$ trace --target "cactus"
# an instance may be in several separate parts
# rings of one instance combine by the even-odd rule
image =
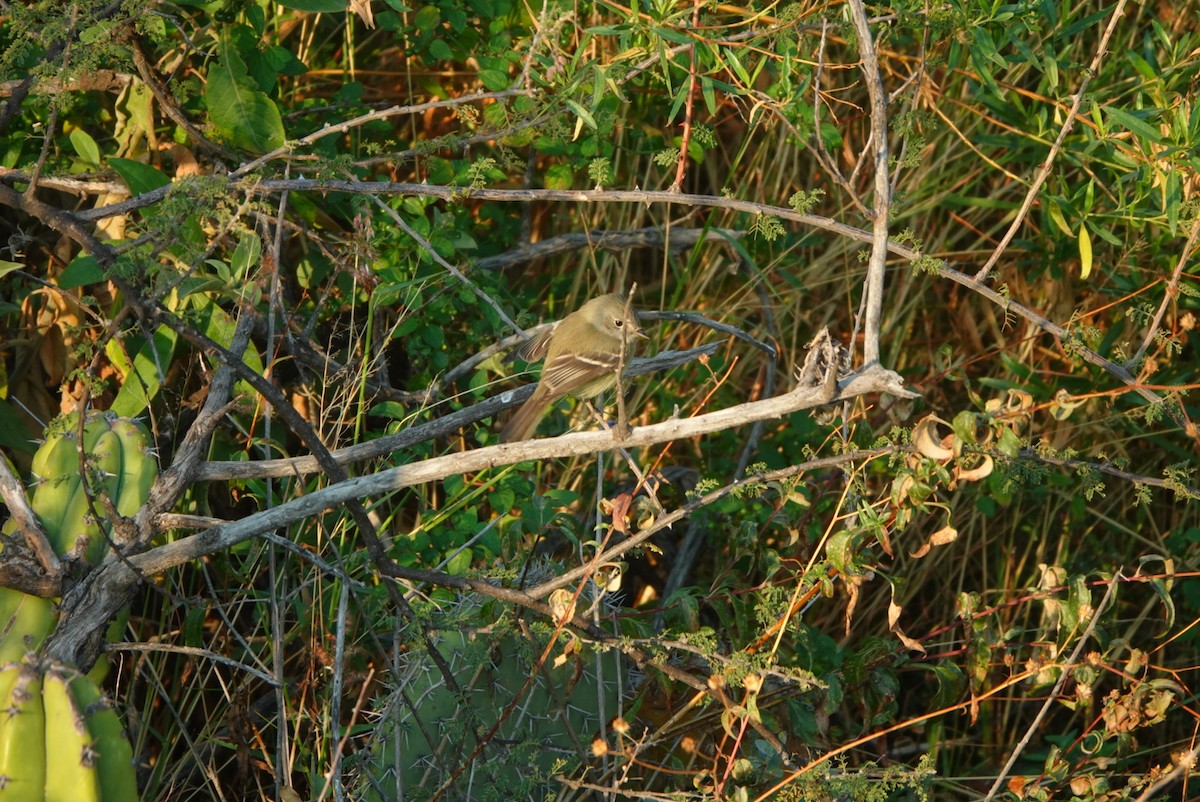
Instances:
[[[138,799],[131,746],[122,732],[120,720],[91,679],[67,666],[42,661],[31,653],[21,661],[0,668],[0,802],[134,802]]]
[[[591,754],[591,743],[617,711],[622,695],[621,657],[614,651],[596,653],[563,632],[522,697],[518,698],[549,640],[550,630],[542,624],[521,629],[497,621],[496,602],[481,603],[472,598],[463,600],[452,619],[443,618],[430,635],[462,690],[461,697],[450,689],[420,639],[412,644],[399,673],[397,687],[383,700],[382,713],[370,746],[359,755],[355,782],[360,798],[374,802],[428,799],[461,768],[444,798],[468,800],[553,799],[562,788],[554,774],[575,774]],[[478,753],[476,747],[516,699],[515,706]]]
[[[33,596],[8,588],[0,588],[0,666],[18,661],[28,652],[37,650],[52,630],[57,618],[54,600]]]
[[[46,439],[33,458],[32,469],[39,482],[31,497],[31,506],[41,521],[53,548],[61,556],[76,554],[94,565],[100,561],[106,551],[111,529],[107,522],[92,515],[92,508],[102,517],[107,512],[99,497],[101,489],[107,494],[118,514],[129,517],[145,502],[157,472],[157,464],[148,447],[148,433],[140,424],[105,413],[90,415],[83,428],[83,448],[90,470],[88,486],[84,485],[76,442],[78,435],[78,416],[70,415],[48,431]],[[89,507],[89,487],[94,498]]]
[[[30,505],[41,522],[53,550],[60,557],[77,556],[94,565],[99,563],[107,550],[112,528],[108,520],[93,517],[80,468],[78,414],[71,414],[52,425],[32,461],[32,470],[38,481],[30,496]],[[130,516],[145,503],[157,472],[157,463],[148,446],[150,436],[140,424],[104,413],[90,415],[84,425],[82,442],[96,514],[106,516],[106,508],[98,495],[103,489],[119,515]],[[0,588],[0,666],[20,660],[26,652],[38,650],[56,622],[55,601],[30,596],[9,588]],[[119,619],[110,630],[110,640],[119,636],[124,625]],[[10,521],[0,532],[10,536],[16,526]],[[106,660],[97,663],[97,680],[106,668]]]

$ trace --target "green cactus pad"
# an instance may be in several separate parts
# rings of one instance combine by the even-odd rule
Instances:
[[[361,798],[375,802],[428,799],[449,782],[442,798],[469,800],[554,799],[563,787],[555,776],[580,777],[589,771],[592,744],[619,710],[623,688],[622,660],[615,651],[598,652],[561,631],[543,663],[538,665],[553,632],[543,623],[513,622],[508,614],[497,615],[497,603],[465,600],[453,614],[437,621],[430,635],[458,685],[459,693],[449,687],[421,639],[414,640],[404,658],[395,689],[380,701],[380,715],[370,747],[358,756],[356,785]]]
[[[68,666],[50,663],[30,654],[19,663],[12,663],[0,668],[0,799],[12,799],[24,802],[135,802],[138,798],[132,748],[124,734],[120,720],[98,688],[87,676]]]

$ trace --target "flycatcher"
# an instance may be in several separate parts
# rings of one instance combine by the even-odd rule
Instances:
[[[638,323],[636,312],[627,311],[626,299],[617,294],[608,294],[591,300],[556,324],[522,346],[517,353],[524,361],[533,362],[545,358],[543,370],[534,394],[518,409],[500,434],[501,443],[525,440],[532,436],[542,418],[557,400],[568,394],[581,399],[592,398],[615,385],[623,340],[628,357],[635,351],[634,338],[648,338]]]

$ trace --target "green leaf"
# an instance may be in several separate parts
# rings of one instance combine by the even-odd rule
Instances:
[[[510,83],[510,79],[507,73],[503,71],[494,69],[481,69],[478,74],[481,81],[485,88],[491,91],[500,91],[506,89]]]
[[[77,154],[88,164],[94,166],[100,166],[100,152],[97,143],[87,132],[79,128],[75,128],[69,135],[69,139]]]
[[[262,250],[261,240],[257,235],[250,233],[242,235],[231,259],[231,268],[233,275],[239,279],[244,280],[250,269],[259,262]]]
[[[1170,170],[1166,177],[1166,184],[1163,194],[1164,205],[1166,209],[1170,231],[1175,235],[1178,230],[1180,212],[1183,208],[1183,176],[1180,170]]]
[[[346,11],[347,5],[343,0],[278,0],[280,5],[298,11],[316,13],[337,13]]]
[[[107,162],[119,175],[134,196],[145,194],[170,184],[170,178],[155,167],[129,159],[114,157],[110,157]]]
[[[597,130],[598,126],[594,118],[589,111],[585,109],[582,105],[572,100],[567,99],[566,104],[577,116],[581,120],[592,130]]]
[[[25,267],[22,263],[12,262],[4,260],[0,260],[0,278],[1,278],[8,273]]]
[[[288,76],[304,75],[308,70],[308,66],[288,50],[278,46],[270,46],[262,55],[263,61],[281,75]]]
[[[1008,65],[1003,57],[999,52],[988,28],[979,27],[973,30],[973,46],[972,51],[973,55],[985,59],[1001,69],[1005,69]]]
[[[218,130],[236,147],[255,153],[263,153],[281,147],[286,141],[281,115],[273,101],[263,93],[237,81],[237,67],[224,60],[210,70],[205,93],[205,98],[211,120]]]
[[[1013,430],[1005,428],[997,442],[996,448],[999,452],[1011,458],[1016,458],[1020,451],[1021,445],[1021,439]]]
[[[208,610],[206,605],[200,604],[190,606],[186,613],[182,630],[184,645],[195,648],[201,647],[205,645],[204,625],[207,619]]]
[[[228,348],[232,341],[237,322],[226,312],[203,296],[193,295],[192,299],[200,313],[201,330],[205,335],[224,348]],[[260,376],[265,372],[261,357],[252,342],[242,354],[242,360],[249,369]],[[238,381],[235,386],[236,392],[244,394],[248,397],[255,397],[257,393],[249,384],[243,381]]]
[[[445,568],[446,572],[452,576],[460,576],[465,574],[470,570],[472,559],[472,549],[466,548],[458,552],[451,557],[447,563]]]
[[[118,341],[110,340],[105,350],[112,358],[114,350],[120,352],[118,358],[112,360],[115,364],[124,363],[123,367],[126,372],[116,397],[111,406],[112,411],[123,417],[135,417],[145,410],[160,389],[162,376],[170,365],[178,334],[163,325],[156,331],[152,342],[144,342],[133,358],[133,364],[129,365]]]
[[[961,442],[967,445],[976,445],[977,441],[976,434],[976,429],[978,418],[978,414],[965,410],[958,413],[951,422],[951,427],[955,434]]]
[[[736,75],[745,88],[752,86],[754,82],[733,48],[724,48],[721,52],[726,58],[728,64]]]
[[[831,565],[843,574],[850,576],[856,576],[860,573],[854,562],[855,555],[853,534],[848,530],[843,530],[836,531],[828,540],[826,546],[826,555]]]
[[[1061,41],[1069,41],[1081,32],[1097,22],[1109,16],[1115,6],[1108,6],[1055,33],[1054,39]]]
[[[1169,578],[1165,580],[1149,573],[1148,584],[1163,604],[1165,619],[1164,629],[1156,636],[1160,638],[1167,636],[1175,625],[1176,609],[1171,593],[1175,571],[1175,562],[1173,558],[1157,554],[1144,555],[1139,560],[1139,574],[1143,571],[1148,563],[1161,562],[1164,568],[1158,573]]]
[[[498,513],[506,513],[514,506],[516,499],[515,492],[512,487],[503,486],[488,494],[488,501],[493,510]]]
[[[1080,273],[1080,278],[1085,279],[1089,277],[1093,263],[1093,253],[1091,239],[1086,224],[1081,224],[1078,239],[1078,244],[1081,268]]]
[[[1125,56],[1133,68],[1147,81],[1157,82],[1161,80],[1161,75],[1154,67],[1138,54],[1132,51],[1126,51]]]
[[[1140,117],[1121,109],[1113,107],[1106,107],[1105,113],[1109,120],[1124,128],[1137,136],[1155,143],[1161,143],[1163,138],[1160,132]]]
[[[454,54],[450,46],[444,39],[436,38],[431,41],[427,48],[427,53],[436,60],[442,61],[451,60]]]
[[[573,183],[574,176],[570,166],[566,164],[553,164],[546,171],[544,182],[546,188],[559,190],[570,189]]]
[[[1067,236],[1072,234],[1071,229],[1067,222],[1059,202],[1055,199],[1051,199],[1047,205],[1047,211],[1050,218],[1060,232]]]
[[[420,31],[431,31],[436,27],[440,28],[441,18],[441,11],[435,6],[425,5],[414,15],[412,25],[415,30]]]
[[[253,4],[248,4],[245,8],[244,12],[247,20],[253,29],[256,35],[261,37],[265,31],[265,13],[260,6]]]
[[[1056,89],[1059,85],[1060,81],[1059,66],[1057,57],[1048,54],[1042,61],[1043,68],[1047,77],[1050,87]]]
[[[717,114],[717,106],[712,78],[703,75],[700,80],[702,93],[708,113],[714,116]]]
[[[374,405],[368,410],[368,415],[382,417],[386,417],[395,420],[403,420],[409,416],[409,410],[398,402],[390,401],[385,401]]]
[[[79,255],[63,270],[57,282],[60,289],[71,289],[104,281],[106,277],[105,271],[101,268],[97,260],[92,255]]]

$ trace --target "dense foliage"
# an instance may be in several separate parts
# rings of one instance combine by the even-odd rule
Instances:
[[[1196,357],[1200,33],[1196,3],[792,3],[518,3],[511,0],[280,0],[44,0],[8,4],[0,16],[0,225],[0,446],[9,460],[0,487],[13,511],[49,422],[74,409],[103,410],[146,423],[163,473],[138,514],[113,524],[101,566],[38,563],[25,546],[39,533],[14,515],[6,527],[0,584],[64,601],[47,653],[89,671],[100,643],[76,632],[132,608],[106,683],[131,737],[143,799],[382,798],[981,799],[1148,799],[1185,788],[1195,756],[1198,571]],[[516,389],[536,375],[504,357],[533,325],[562,317],[593,295],[632,288],[656,353],[709,347],[623,382],[634,441],[547,438],[597,424],[583,403],[560,403],[531,442],[493,448]],[[911,395],[845,386],[832,404],[766,415],[764,403],[791,390],[821,328],[838,340],[842,380],[874,365],[897,372]],[[383,769],[390,751],[420,728],[425,772]],[[546,735],[554,704],[579,713]],[[97,480],[93,510],[110,507]]]

